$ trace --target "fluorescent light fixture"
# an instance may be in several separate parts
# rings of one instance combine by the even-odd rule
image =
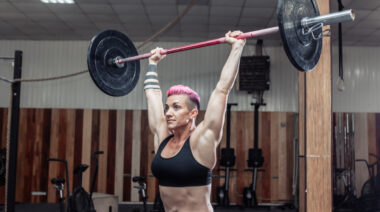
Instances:
[[[65,4],[74,4],[74,0],[41,0],[41,2],[46,3],[52,3],[56,4],[54,3]]]

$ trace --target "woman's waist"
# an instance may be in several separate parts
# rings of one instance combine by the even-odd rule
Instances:
[[[181,187],[159,186],[160,192],[161,197],[165,204],[169,204],[172,206],[179,206],[183,207],[190,206],[194,207],[197,206],[204,206],[210,203],[211,185],[206,185],[204,186],[197,186]]]

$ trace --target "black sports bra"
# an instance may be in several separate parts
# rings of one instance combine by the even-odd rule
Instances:
[[[153,175],[158,179],[159,185],[166,186],[177,187],[196,186],[209,185],[211,181],[212,170],[198,163],[195,159],[191,151],[190,144],[190,137],[186,140],[183,146],[179,152],[174,156],[170,158],[163,158],[161,155],[162,151],[166,145],[173,136],[173,134],[164,140],[160,145],[156,154],[152,162],[152,166],[151,167]]]

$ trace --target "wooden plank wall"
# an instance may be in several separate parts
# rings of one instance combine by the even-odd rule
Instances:
[[[6,147],[7,134],[8,116],[7,109],[3,108],[0,108],[0,145],[0,149],[2,149]],[[0,189],[0,204],[4,204],[5,200],[5,186],[1,186]]]
[[[150,165],[154,156],[153,137],[149,130],[147,119],[147,111],[71,109],[20,109],[20,122],[18,160],[16,202],[56,202],[58,199],[50,181],[52,177],[64,177],[65,172],[63,164],[55,162],[47,163],[47,158],[51,157],[64,158],[68,161],[69,169],[70,191],[78,184],[77,180],[72,171],[78,164],[83,163],[90,165],[83,178],[83,185],[88,191],[90,187],[90,180],[93,176],[95,164],[91,159],[91,153],[100,150],[105,152],[99,156],[99,171],[95,191],[105,193],[118,194],[121,201],[138,201],[138,194],[131,181],[131,174],[134,169],[139,168],[134,172],[147,177],[147,187],[148,201],[153,203],[158,187],[157,182],[152,176]],[[276,203],[289,202],[293,199],[292,194],[293,144],[294,125],[293,121],[294,113],[278,112],[261,112],[259,119],[259,147],[263,149],[264,160],[263,172],[258,173],[258,197],[260,202],[269,202]],[[235,167],[237,171],[232,172],[230,182],[230,196],[231,202],[241,204],[243,188],[251,184],[252,172],[247,171],[248,148],[253,148],[253,112],[240,112],[232,111],[231,116],[231,147],[235,149],[237,159]],[[0,129],[1,147],[5,146],[6,137],[7,109],[3,108],[0,111]],[[216,201],[215,191],[216,187],[224,183],[224,178],[217,177],[225,173],[218,171],[219,163],[214,170],[212,201]],[[48,196],[32,196],[31,191],[46,191]],[[204,111],[200,111],[198,122],[203,119]],[[219,148],[225,147],[225,136]],[[132,160],[132,154],[140,156]],[[131,151],[139,150],[138,154]],[[137,142],[131,140],[139,138]],[[132,146],[134,142],[139,146]]]

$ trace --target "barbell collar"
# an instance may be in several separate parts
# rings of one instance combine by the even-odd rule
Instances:
[[[344,11],[331,13],[314,17],[306,17],[301,20],[301,24],[304,29],[308,29],[311,28],[317,24],[323,24],[323,26],[339,23],[354,21],[355,19],[355,13],[354,13],[351,8],[350,10],[346,10]]]

